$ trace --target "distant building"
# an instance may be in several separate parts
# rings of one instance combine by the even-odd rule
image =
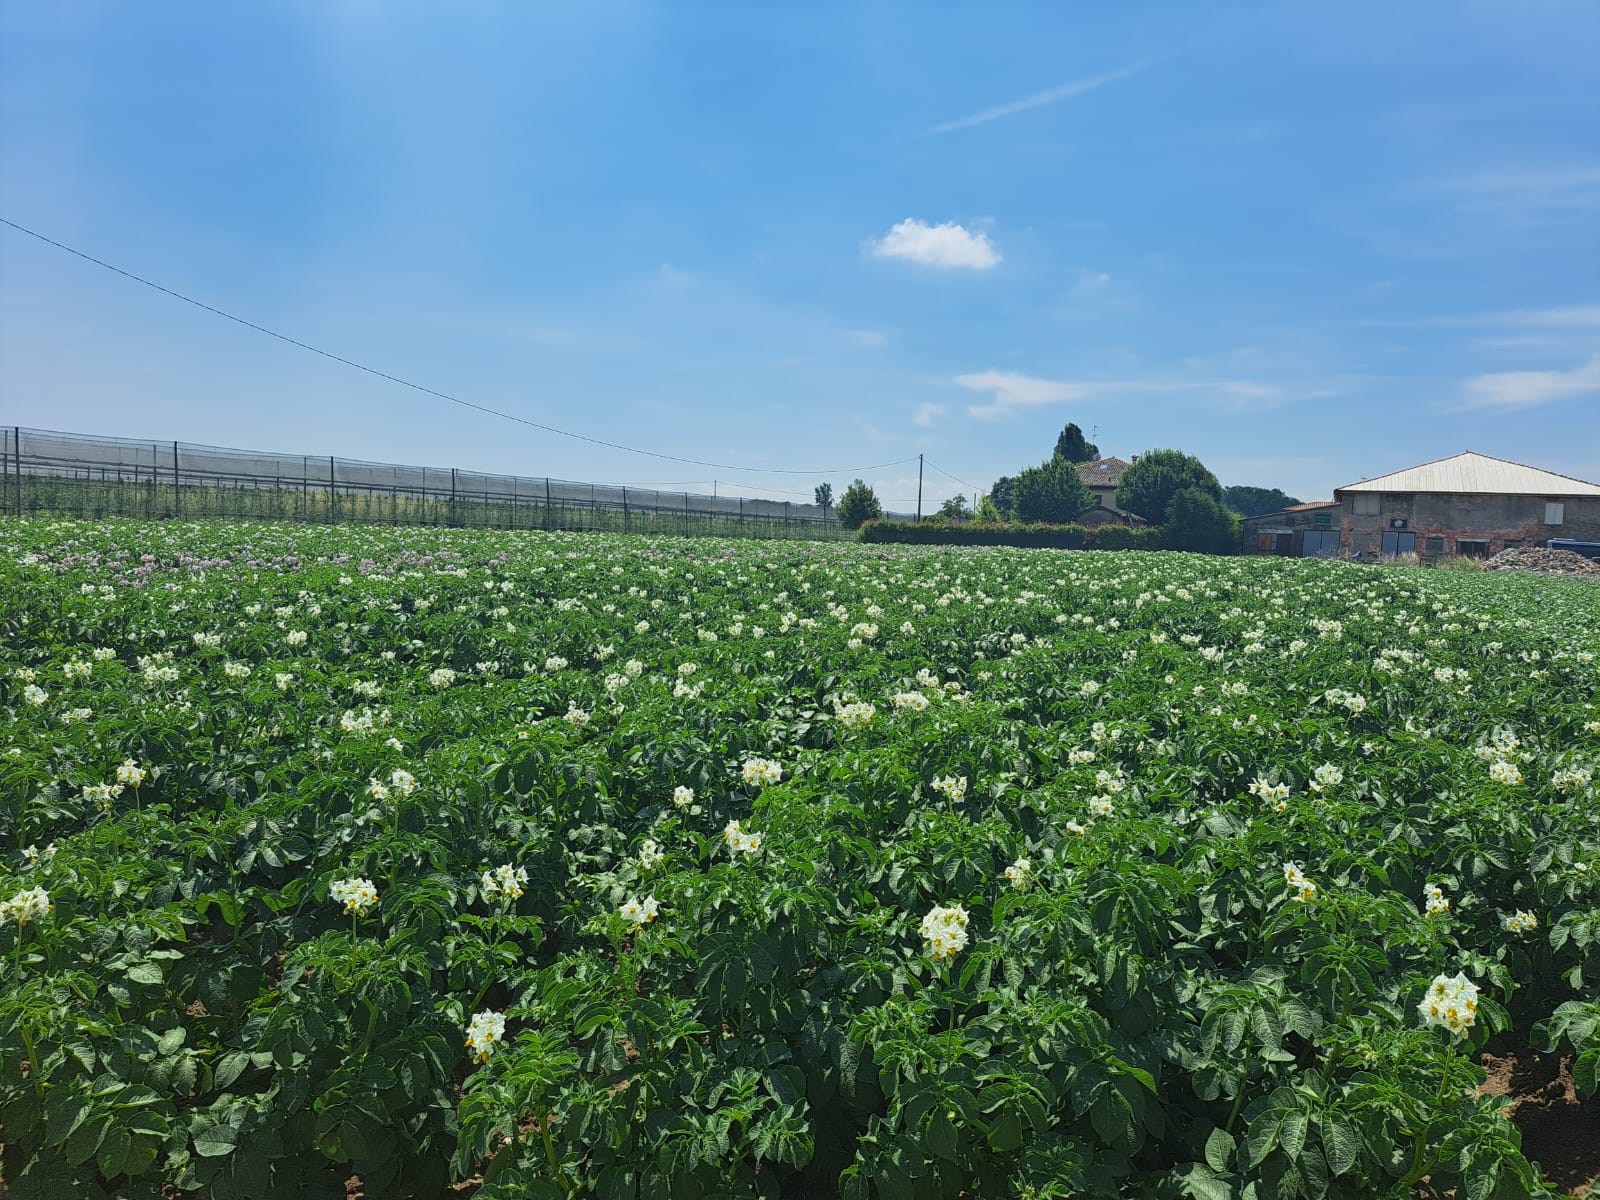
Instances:
[[[1600,539],[1600,485],[1530,466],[1471,452],[1336,488],[1345,547],[1354,555],[1392,557],[1416,552],[1426,558],[1450,555],[1485,557],[1505,547],[1540,544],[1552,538]]]
[[[1095,497],[1095,505],[1074,517],[1075,523],[1088,526],[1115,524],[1141,526],[1148,523],[1143,518],[1119,508],[1116,504],[1116,493],[1123,473],[1138,460],[1136,454],[1132,460],[1123,460],[1114,456],[1076,464],[1077,475]]]
[[[1098,504],[1074,516],[1073,523],[1089,527],[1113,524],[1135,527],[1149,524],[1146,520],[1136,514],[1104,504]]]
[[[1600,541],[1600,485],[1471,451],[1336,488],[1333,502],[1301,506],[1245,520],[1245,553],[1385,558],[1416,554],[1426,560],[1449,556],[1486,557],[1507,547],[1544,544],[1553,539]]]
[[[1136,455],[1131,462],[1113,456],[1076,464],[1076,469],[1080,479],[1093,493],[1097,505],[1117,510],[1115,502],[1117,489],[1123,474],[1137,459]]]
[[[1338,557],[1341,552],[1341,528],[1337,516],[1340,505],[1335,501],[1322,501],[1292,506],[1277,512],[1241,518],[1244,553],[1300,557]]]

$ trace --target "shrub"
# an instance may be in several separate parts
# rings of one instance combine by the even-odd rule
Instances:
[[[1079,478],[1075,465],[1062,459],[1053,458],[1047,462],[1020,472],[1012,483],[1012,512],[1016,519],[1023,522],[1067,523],[1095,504],[1094,496]]]
[[[1177,450],[1157,449],[1144,454],[1121,475],[1116,498],[1117,507],[1136,514],[1153,523],[1161,523],[1174,496],[1182,490],[1193,488],[1200,490],[1220,504],[1224,496],[1219,481],[1197,458]]]
[[[882,517],[881,505],[873,489],[862,480],[858,478],[853,481],[840,498],[835,510],[840,523],[847,529],[858,529],[865,521],[876,520]]]
[[[962,526],[924,523],[920,525],[902,522],[874,521],[862,526],[859,537],[863,543],[882,544],[1004,546],[1074,550],[1107,549],[1158,550],[1166,547],[1164,531],[1158,527],[1131,528],[1117,525],[1098,526],[1004,523]]]
[[[1175,548],[1215,554],[1232,553],[1239,547],[1240,520],[1208,493],[1198,488],[1185,488],[1175,494],[1167,507],[1165,524],[1170,544]]]

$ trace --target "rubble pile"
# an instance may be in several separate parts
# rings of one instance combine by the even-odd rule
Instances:
[[[1515,547],[1502,550],[1485,563],[1485,570],[1512,570],[1553,575],[1590,575],[1600,577],[1600,563],[1569,551],[1532,547]]]

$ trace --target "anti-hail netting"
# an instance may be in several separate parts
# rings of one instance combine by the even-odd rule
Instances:
[[[6,511],[92,512],[99,515],[278,517],[317,520],[366,520],[405,524],[443,523],[513,527],[596,527],[596,517],[605,516],[604,527],[653,529],[670,532],[675,518],[685,531],[718,532],[730,522],[750,522],[750,532],[787,532],[796,537],[828,536],[840,530],[831,508],[789,501],[662,491],[647,488],[371,462],[333,457],[252,452],[181,442],[110,438],[15,427],[3,430]]]

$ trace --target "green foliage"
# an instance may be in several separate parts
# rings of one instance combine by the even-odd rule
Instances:
[[[1250,486],[1236,485],[1223,488],[1222,500],[1228,509],[1244,517],[1266,514],[1301,504],[1302,501],[1279,490]]]
[[[814,503],[826,512],[832,505],[833,499],[833,490],[831,482],[824,482],[817,485],[814,490]]]
[[[846,489],[839,501],[835,511],[841,525],[847,529],[856,530],[867,521],[880,519],[882,515],[881,505],[873,489],[860,479],[856,479]]]
[[[1164,530],[1158,527],[1051,525],[1040,523],[996,522],[954,526],[926,521],[919,525],[908,522],[875,521],[863,526],[858,537],[862,542],[874,544],[965,545],[1079,550],[1098,549],[1116,549],[1160,550],[1167,547]]]
[[[1002,476],[996,479],[989,492],[989,497],[1000,513],[1009,518],[1012,510],[1014,479],[1009,476]]]
[[[1087,442],[1081,428],[1075,423],[1069,423],[1063,429],[1056,442],[1053,457],[1075,464],[1091,461],[1099,457],[1099,448],[1092,443]]]
[[[22,1198],[338,1196],[353,1173],[373,1196],[440,1196],[468,1180],[481,1197],[1209,1197],[1349,1200],[1432,1191],[1485,1198],[1546,1195],[1500,1099],[1477,1095],[1483,1046],[1528,1046],[1570,1058],[1579,1093],[1594,1094],[1600,1062],[1600,792],[1600,605],[1586,580],[1404,571],[1285,559],[1031,552],[994,545],[1150,546],[1162,529],[866,524],[861,545],[690,543],[624,537],[173,523],[27,521],[0,530],[0,1116],[7,1193]],[[1463,1038],[1424,1025],[1417,1007],[1433,977],[1460,972],[1482,990]],[[966,912],[960,951],[934,962],[918,928],[932,907]],[[369,878],[378,902],[354,917],[329,898],[334,881]],[[465,1036],[476,1014],[506,1020],[486,1058]],[[10,902],[37,887],[49,898],[23,925]],[[501,865],[527,873],[520,896],[492,888]],[[655,921],[630,922],[625,901],[656,901]],[[780,765],[776,783],[743,769],[756,756]]]
[[[944,501],[938,511],[938,515],[950,520],[964,520],[970,517],[972,513],[965,496],[958,493]]]
[[[1065,525],[1094,504],[1094,495],[1081,481],[1073,464],[1065,460],[1053,457],[1041,465],[1025,469],[1014,478],[1011,491],[1011,511],[1015,520],[1025,523],[1041,522]]]
[[[1174,548],[1213,554],[1228,554],[1238,551],[1241,536],[1239,519],[1208,493],[1198,488],[1185,488],[1174,494],[1166,509],[1164,525],[1169,543]]]
[[[973,521],[980,523],[991,524],[1000,522],[1005,519],[1003,514],[992,497],[987,494],[979,497],[978,505],[973,515]]]
[[[1121,476],[1116,496],[1117,507],[1157,524],[1164,520],[1168,507],[1177,493],[1186,489],[1198,489],[1220,503],[1223,497],[1222,489],[1214,475],[1196,458],[1177,450],[1159,449],[1143,453]]]

